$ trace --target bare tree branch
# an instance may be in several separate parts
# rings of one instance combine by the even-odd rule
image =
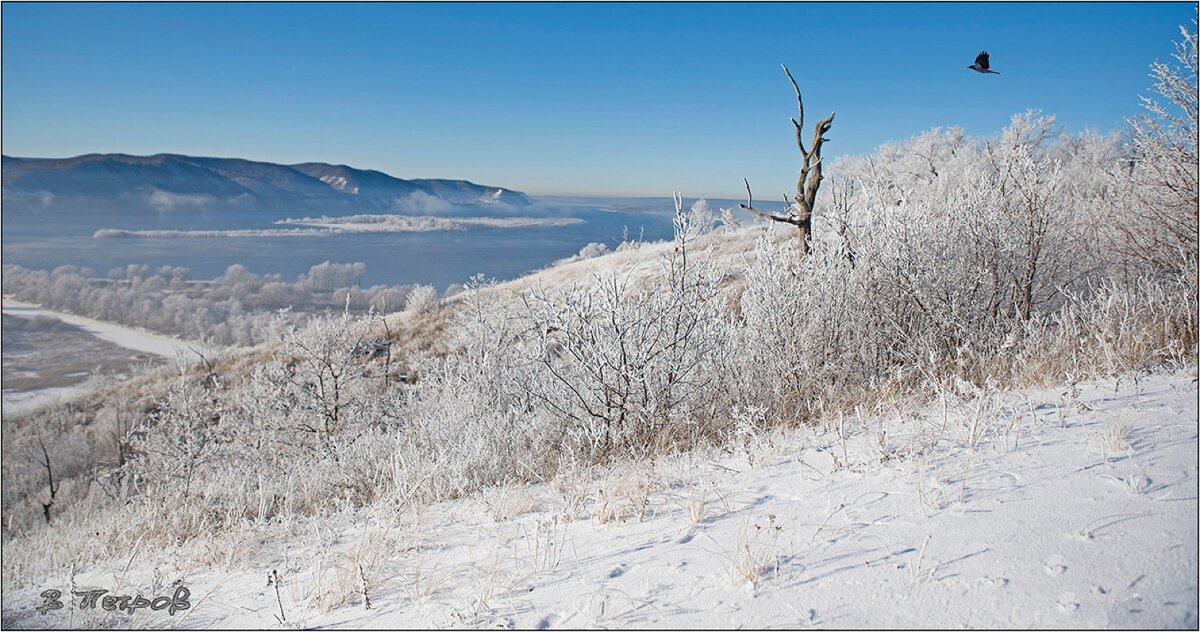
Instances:
[[[752,194],[748,183],[748,179],[744,179],[748,195],[748,203],[739,205],[740,207],[749,211],[765,219],[786,223],[793,223],[790,217],[782,217],[760,211],[752,206]]]
[[[798,112],[798,119],[791,119],[796,130],[797,136],[797,143],[802,154],[807,154],[802,142],[801,131],[804,121],[804,110],[801,93],[796,82],[792,76],[786,65],[782,64],[781,65],[793,87],[797,98]]]
[[[788,203],[789,213],[784,217],[762,212],[753,207],[752,197],[740,207],[768,220],[792,224],[798,229],[798,242],[801,256],[806,255],[811,247],[809,243],[812,221],[812,214],[820,184],[823,180],[821,150],[824,142],[830,140],[824,136],[831,128],[836,112],[818,122],[814,129],[810,150],[806,148],[803,142],[804,107],[801,92],[796,81],[786,66],[781,65],[796,94],[798,111],[798,118],[791,119],[796,135],[796,141],[803,160],[797,183],[794,204]],[[750,191],[747,179],[746,184],[748,195]]]

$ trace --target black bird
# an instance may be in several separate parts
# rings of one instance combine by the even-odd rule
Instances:
[[[976,58],[975,63],[967,68],[980,73],[1001,74],[989,69],[989,53],[986,51],[982,51]]]

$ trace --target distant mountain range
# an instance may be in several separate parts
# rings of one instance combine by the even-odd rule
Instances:
[[[65,159],[48,159],[2,156],[3,203],[6,210],[93,210],[166,211],[196,209],[215,210],[255,210],[388,211],[422,213],[450,210],[453,205],[492,204],[522,206],[533,204],[523,193],[500,187],[480,185],[464,180],[423,179],[405,180],[378,171],[321,163],[286,165],[232,158],[215,158],[168,154],[137,156],[121,154],[91,154]]]

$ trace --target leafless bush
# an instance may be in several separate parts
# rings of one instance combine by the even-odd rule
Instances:
[[[563,424],[561,441],[588,461],[606,462],[616,454],[650,455],[673,445],[692,445],[714,399],[709,389],[715,381],[725,333],[717,273],[688,250],[699,226],[677,197],[675,247],[662,261],[661,281],[653,288],[638,288],[631,275],[596,275],[595,285],[556,292],[536,289],[526,300],[536,342],[534,357],[547,377],[534,383],[531,395]]]

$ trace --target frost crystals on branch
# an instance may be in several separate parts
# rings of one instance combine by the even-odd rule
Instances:
[[[689,248],[708,218],[697,219],[683,209],[682,198],[676,197],[675,244],[662,260],[663,283],[646,289],[634,273],[597,275],[593,287],[573,287],[558,295],[539,289],[526,299],[537,340],[534,359],[547,375],[531,394],[552,414],[565,424],[564,437],[569,448],[587,461],[607,462],[620,452],[643,456],[675,443],[686,444],[699,431],[694,421],[711,417],[703,412],[714,396],[708,385],[716,378],[716,363],[724,337],[720,301],[716,299],[719,280],[706,262],[693,261]]]
[[[1187,262],[1196,260],[1198,249],[1197,243],[1198,202],[1200,191],[1198,184],[1198,109],[1196,23],[1193,19],[1191,30],[1181,25],[1182,40],[1175,43],[1174,64],[1154,61],[1150,75],[1154,80],[1153,92],[1162,98],[1140,97],[1147,113],[1128,120],[1132,129],[1133,151],[1131,174],[1137,187],[1123,219],[1117,226],[1125,240],[1120,250],[1130,258],[1147,262],[1157,270],[1170,273],[1186,268]]]

